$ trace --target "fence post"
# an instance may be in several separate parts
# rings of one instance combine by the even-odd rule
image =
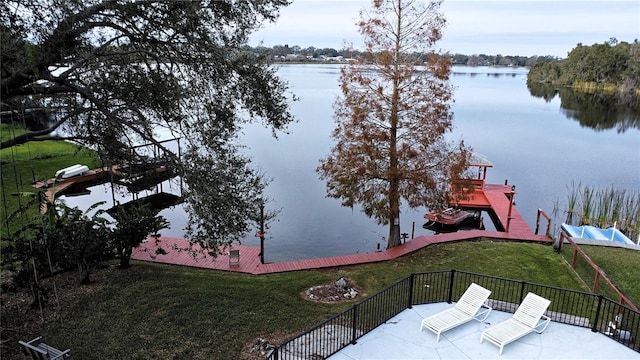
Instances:
[[[408,297],[408,301],[407,308],[411,309],[412,308],[413,300],[414,279],[415,278],[414,273],[412,273],[409,278],[409,284]]]
[[[520,297],[519,302],[520,304],[523,301],[524,297],[525,287],[527,283],[526,281],[521,281]]]
[[[598,304],[594,321],[593,322],[593,326],[591,330],[593,332],[597,332],[597,325],[599,320],[602,303],[604,296],[601,294],[599,294],[598,297]]]
[[[355,304],[353,307],[352,327],[352,339],[351,344],[356,344],[357,332],[358,314],[358,310],[359,304]]]
[[[565,237],[564,232],[561,231],[560,233],[558,247],[558,252],[562,252],[563,245]]]
[[[447,298],[447,303],[451,304],[452,302],[452,296],[454,280],[455,269],[452,269],[450,272],[449,286]]]

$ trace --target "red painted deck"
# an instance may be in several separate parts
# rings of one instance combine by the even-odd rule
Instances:
[[[161,237],[158,242],[151,240],[134,249],[132,259],[218,270],[238,272],[258,275],[263,274],[343,266],[384,261],[394,259],[433,244],[447,242],[488,238],[504,240],[550,243],[552,241],[547,236],[534,234],[514,206],[511,210],[511,220],[509,226],[509,232],[504,232],[477,230],[454,232],[427,236],[419,236],[401,245],[385,251],[370,253],[272,263],[261,264],[259,254],[260,248],[256,246],[246,246],[238,245],[231,248],[240,250],[240,260],[239,265],[229,265],[228,252],[215,258],[202,252],[198,246],[191,248],[187,240],[167,237]],[[510,200],[507,195],[511,195],[511,187],[499,185],[487,184],[481,189],[475,192],[472,198],[460,205],[469,207],[493,209],[503,227],[507,227]],[[167,255],[156,255],[156,250],[159,246],[166,251]],[[190,248],[192,251],[176,250]]]

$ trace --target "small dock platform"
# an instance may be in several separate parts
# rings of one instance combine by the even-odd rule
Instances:
[[[64,193],[67,189],[76,184],[88,183],[101,180],[108,177],[110,173],[110,169],[106,167],[101,168],[92,169],[85,172],[84,174],[64,179],[57,180],[53,178],[42,181],[34,182],[33,187],[37,189],[46,189],[46,196],[52,202],[58,194]]]
[[[53,178],[43,181],[35,182],[32,186],[37,189],[46,189],[45,194],[48,200],[52,202],[59,196],[64,194],[70,188],[77,185],[99,184],[107,181],[110,179],[118,179],[139,177],[145,174],[129,174],[123,171],[125,169],[114,164],[114,166],[91,169],[80,175],[64,179],[58,179]],[[170,171],[166,166],[159,166],[151,173],[160,174]],[[41,208],[41,212],[46,212],[46,208]]]
[[[516,195],[515,188],[507,185],[491,184],[486,184],[482,183],[480,186],[475,188],[474,192],[469,195],[467,199],[458,201],[456,205],[463,209],[476,210],[484,210],[488,212],[492,218],[495,226],[499,231],[505,231],[525,235],[532,232],[529,227],[518,211],[515,205],[513,205],[513,201]]]

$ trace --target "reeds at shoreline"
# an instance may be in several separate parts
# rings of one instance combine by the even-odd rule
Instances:
[[[636,192],[613,188],[603,189],[572,183],[568,189],[566,215],[564,222],[571,225],[592,225],[601,228],[615,227],[631,239],[634,240],[640,236],[640,192]],[[557,213],[558,208],[553,211]],[[556,203],[556,207],[560,206]]]

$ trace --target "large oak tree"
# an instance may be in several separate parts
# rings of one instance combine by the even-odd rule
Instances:
[[[444,135],[453,129],[451,106],[452,88],[448,81],[450,70],[450,60],[435,53],[434,44],[440,39],[445,20],[439,12],[440,1],[423,2],[402,0],[374,0],[370,10],[361,12],[360,31],[365,40],[367,56],[342,68],[340,80],[342,96],[337,99],[335,106],[336,127],[332,135],[336,142],[329,156],[322,160],[318,170],[322,178],[326,180],[328,196],[341,199],[344,206],[360,204],[367,215],[375,218],[378,223],[389,225],[388,249],[400,244],[400,210],[402,199],[411,207],[440,208],[448,203],[452,184],[461,184],[450,180],[459,178],[465,169],[469,152],[462,143],[456,144],[449,142]]]
[[[238,130],[247,122],[258,121],[272,128],[275,136],[293,120],[288,107],[287,86],[262,59],[243,51],[250,33],[266,21],[275,21],[280,7],[288,5],[289,0],[216,0],[182,1],[126,0],[0,0],[1,70],[0,95],[3,118],[20,122],[35,109],[48,115],[47,128],[31,131],[2,143],[0,148],[51,138],[71,140],[96,150],[106,164],[128,163],[139,154],[131,154],[132,145],[155,144],[167,158],[186,185],[185,197],[190,217],[188,235],[192,240],[214,246],[228,244],[244,235],[259,210],[258,205],[265,182],[262,175],[250,167],[250,160],[239,153]],[[167,138],[180,138],[180,146],[160,141]]]

